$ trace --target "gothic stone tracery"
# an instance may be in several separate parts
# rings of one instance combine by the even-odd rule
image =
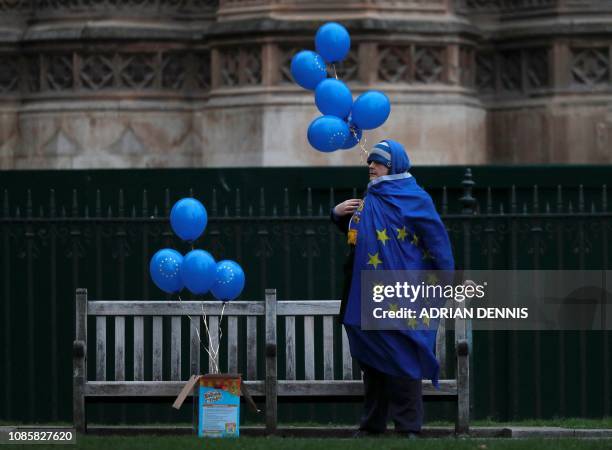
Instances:
[[[320,2],[289,0],[33,0],[0,0],[0,85],[0,105],[27,104],[30,110],[53,101],[60,110],[70,101],[92,100],[119,99],[181,102],[185,110],[196,104],[203,109],[213,97],[217,105],[233,105],[241,96],[283,93],[304,94],[293,82],[290,72],[291,57],[302,48],[313,49],[312,37],[319,22],[309,19],[322,13]],[[446,95],[451,103],[477,101],[493,119],[490,123],[540,123],[569,130],[551,120],[539,122],[528,118],[537,112],[506,112],[536,98],[543,111],[550,99],[568,94],[593,110],[593,116],[581,116],[580,130],[597,129],[597,139],[587,144],[584,158],[612,160],[604,146],[612,137],[612,115],[589,102],[593,92],[612,102],[612,36],[606,16],[598,11],[612,11],[612,6],[593,0],[353,0],[344,2],[326,1],[326,11],[346,12],[357,18],[367,7],[380,13],[383,20],[346,19],[352,38],[352,48],[346,60],[329,68],[328,76],[336,76],[348,83],[356,94],[370,86],[418,96],[427,104],[433,91],[443,104]],[[487,144],[491,161],[520,160],[522,148],[514,136],[509,143],[493,142]],[[0,149],[0,167],[11,167],[13,157],[26,157],[28,150],[17,145],[28,142],[25,136],[22,141],[11,138]],[[172,138],[183,152],[191,145],[211,145],[204,134],[187,131]],[[534,127],[534,139],[526,139],[527,146],[547,145],[556,149],[566,144],[554,140],[560,135],[553,130],[538,133]],[[67,136],[58,141],[71,143],[66,154],[77,154],[84,145],[77,136],[58,128],[50,136]],[[141,148],[134,144],[138,132],[123,132],[122,138],[130,148]],[[545,161],[551,154],[539,148],[524,151]],[[439,113],[423,126],[444,119]],[[561,23],[567,19],[575,23],[570,30]],[[472,134],[485,133],[477,123]],[[547,144],[538,136],[553,136]],[[251,130],[260,125],[250,123],[244,126]],[[469,151],[455,161],[471,157]],[[437,13],[442,20],[428,21]]]

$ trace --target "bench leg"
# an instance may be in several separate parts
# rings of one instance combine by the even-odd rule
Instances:
[[[469,359],[467,342],[464,341],[457,346],[457,387],[458,391],[457,404],[457,420],[455,430],[457,434],[469,434],[470,401],[469,380]]]
[[[76,322],[75,326],[76,334],[73,344],[73,421],[75,429],[81,433],[86,432],[86,416],[84,391],[87,378],[86,362],[87,362],[86,346],[87,338],[87,289],[76,289],[76,295],[75,314]]]
[[[277,398],[276,391],[277,387],[276,378],[268,377],[266,379],[266,434],[275,434],[277,429]]]
[[[75,341],[73,347],[73,423],[77,432],[82,433],[86,433],[86,415],[84,389],[86,376],[85,369],[85,349],[84,342],[80,341]]]

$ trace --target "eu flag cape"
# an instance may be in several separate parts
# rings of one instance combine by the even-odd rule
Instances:
[[[454,263],[450,242],[445,228],[430,197],[407,171],[408,159],[401,144],[387,139],[392,155],[392,168],[389,175],[379,177],[369,183],[362,210],[352,218],[350,227],[355,235],[355,254],[352,279],[344,319],[352,356],[362,363],[393,376],[407,376],[413,379],[430,379],[437,386],[439,367],[435,354],[436,331],[427,329],[393,330],[361,330],[361,270],[454,270]]]

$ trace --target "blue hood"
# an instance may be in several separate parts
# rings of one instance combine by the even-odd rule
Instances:
[[[392,165],[391,169],[389,174],[398,174],[403,173],[410,169],[410,161],[402,144],[396,141],[388,139],[383,140],[389,145],[390,149]]]

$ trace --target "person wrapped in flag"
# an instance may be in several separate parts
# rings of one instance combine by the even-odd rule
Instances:
[[[357,436],[384,433],[389,416],[394,420],[396,431],[412,436],[420,432],[423,418],[421,379],[429,379],[437,386],[439,367],[435,354],[436,329],[366,330],[361,329],[361,272],[367,270],[437,270],[452,271],[454,267],[451,245],[445,228],[430,197],[417,183],[409,172],[410,162],[403,145],[387,138],[375,145],[367,158],[370,180],[364,200],[350,199],[335,206],[331,212],[331,220],[346,234],[351,250],[344,268],[345,278],[340,314],[340,318],[346,329],[352,356],[359,361],[363,374],[365,394],[364,411]]]

